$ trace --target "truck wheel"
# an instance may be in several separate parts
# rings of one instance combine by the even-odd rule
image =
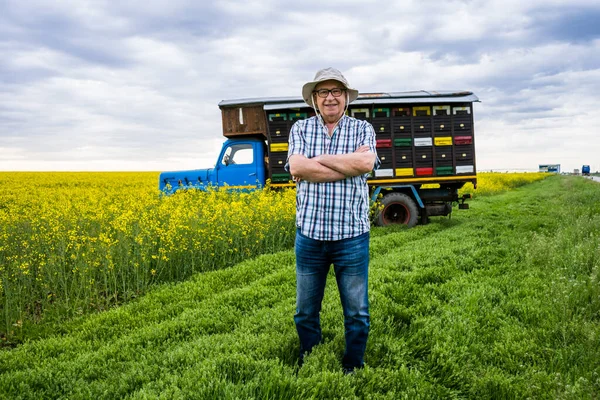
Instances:
[[[393,224],[402,224],[406,225],[410,228],[416,225],[418,220],[418,210],[414,201],[407,195],[400,193],[390,193],[385,195],[381,201],[383,208],[380,212],[377,218],[377,225],[382,226]]]

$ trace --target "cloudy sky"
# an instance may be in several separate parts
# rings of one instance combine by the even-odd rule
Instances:
[[[341,70],[353,86],[364,92],[393,92],[415,90],[471,90],[482,100],[474,106],[478,170],[536,171],[539,164],[560,164],[564,172],[587,164],[600,171],[600,3],[596,0],[501,0],[327,1],[223,0],[215,1],[5,0],[0,2],[0,171],[158,171],[212,167],[223,139],[218,101],[228,99],[275,96],[299,96],[302,84],[312,79],[317,69],[332,66]]]

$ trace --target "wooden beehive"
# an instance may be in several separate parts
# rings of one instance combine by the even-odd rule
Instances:
[[[265,114],[262,105],[256,105],[254,106],[249,106],[226,108],[222,108],[222,117],[223,135],[228,138],[235,137],[253,135],[260,135],[266,138],[267,136],[267,126]]]

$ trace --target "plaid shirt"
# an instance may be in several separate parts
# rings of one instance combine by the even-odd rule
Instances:
[[[303,180],[297,184],[296,224],[303,235],[316,240],[331,241],[355,237],[370,230],[369,210],[369,190],[367,184],[368,173],[334,182],[314,183]],[[330,138],[326,128],[317,117],[297,121],[291,128],[289,140],[288,161],[285,167],[289,172],[289,156],[297,154],[310,158],[323,154],[341,154],[354,153],[361,145],[368,145],[371,151],[376,155],[375,131],[370,123],[344,115]],[[381,164],[377,157],[375,168]]]

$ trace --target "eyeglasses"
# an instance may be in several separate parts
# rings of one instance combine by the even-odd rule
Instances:
[[[314,91],[312,92],[315,93],[320,97],[323,98],[327,98],[330,92],[334,97],[340,97],[345,90],[346,89],[335,88],[333,89],[322,89]]]

